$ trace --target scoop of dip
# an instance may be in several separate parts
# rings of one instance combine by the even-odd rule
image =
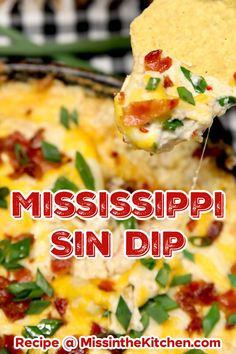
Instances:
[[[229,108],[236,104],[236,66],[234,49],[236,44],[236,31],[231,30],[236,27],[236,4],[234,0],[156,0],[131,24],[131,33],[134,62],[133,73],[127,77],[121,90],[115,98],[115,107],[118,126],[124,136],[125,140],[137,148],[153,152],[158,152],[172,149],[177,143],[192,139],[200,141],[205,130],[211,126],[214,117],[223,115]]]

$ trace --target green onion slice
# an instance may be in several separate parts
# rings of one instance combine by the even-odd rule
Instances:
[[[84,158],[81,153],[77,151],[76,154],[76,160],[75,164],[76,168],[80,175],[86,188],[91,190],[95,190],[95,181],[93,175],[89,166]]]
[[[155,267],[156,263],[155,259],[151,258],[144,258],[140,260],[141,264],[145,267],[150,270],[153,270]]]
[[[218,321],[219,321],[220,317],[219,305],[216,303],[214,303],[211,307],[208,313],[204,316],[202,324],[205,337],[208,337],[210,333],[211,333]]]
[[[172,287],[176,287],[174,286],[189,284],[192,280],[192,276],[191,274],[187,274],[185,275],[179,276],[175,276],[172,280],[172,281],[170,285]]]
[[[130,310],[123,297],[121,296],[120,296],[118,304],[116,311],[116,315],[117,319],[124,329],[127,331],[128,328],[131,320],[132,314]]]
[[[164,121],[162,126],[164,130],[167,130],[174,131],[178,128],[184,125],[183,121],[182,121],[178,119],[169,119]]]
[[[61,190],[69,190],[75,192],[77,192],[79,190],[76,184],[75,184],[66,177],[62,176],[60,177],[58,177],[58,178],[55,182],[53,187],[52,190],[54,193]]]
[[[15,155],[17,160],[21,166],[24,166],[28,164],[29,162],[29,158],[27,154],[26,149],[20,144],[15,144],[14,149]]]
[[[232,287],[235,288],[236,288],[236,275],[234,274],[230,274],[229,273],[228,278],[230,282]]]
[[[195,261],[195,255],[189,251],[188,250],[184,250],[183,253],[184,258],[185,258],[193,262]]]
[[[223,107],[228,105],[232,105],[236,104],[236,97],[230,96],[226,96],[222,97],[218,100],[219,104]]]
[[[155,279],[158,284],[162,287],[166,287],[167,283],[168,283],[171,269],[169,265],[165,263],[164,263],[163,267],[160,269]]]
[[[55,163],[60,163],[61,161],[61,155],[57,147],[56,146],[45,141],[42,141],[42,150],[43,156],[45,159],[46,160]]]
[[[50,297],[52,297],[54,293],[54,291],[50,284],[48,282],[43,275],[39,269],[37,269],[36,280],[36,285],[46,294]]]
[[[184,87],[178,87],[177,89],[180,99],[181,99],[186,102],[192,105],[196,105],[194,98],[191,92]]]
[[[158,86],[160,82],[160,78],[150,78],[146,86],[146,90],[152,91],[157,89]]]
[[[26,313],[28,315],[39,314],[45,310],[51,303],[50,301],[40,300],[33,300],[30,304],[28,309]]]
[[[181,70],[184,75],[189,82],[191,83],[194,88],[194,90],[198,93],[203,93],[206,91],[207,87],[208,86],[206,81],[202,76],[198,76],[193,74],[187,69],[183,67],[181,67]]]

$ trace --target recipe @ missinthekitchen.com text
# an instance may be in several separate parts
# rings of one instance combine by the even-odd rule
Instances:
[[[39,349],[46,351],[49,349],[57,349],[62,348],[67,351],[80,348],[81,349],[132,349],[139,349],[143,348],[148,349],[171,349],[175,348],[192,349],[222,349],[222,340],[217,338],[197,338],[193,339],[187,338],[173,338],[169,336],[162,338],[154,336],[143,336],[139,338],[132,338],[128,336],[123,336],[116,338],[111,335],[105,338],[99,338],[94,335],[90,336],[82,336],[78,338],[71,336],[67,336],[61,341],[57,338],[45,338],[41,336],[32,339],[21,336],[16,336],[14,339],[14,349]]]

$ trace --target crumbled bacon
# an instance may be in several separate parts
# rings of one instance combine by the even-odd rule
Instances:
[[[188,333],[191,335],[194,333],[201,333],[202,329],[202,320],[200,316],[196,315],[197,316],[193,316],[187,328]]]
[[[145,70],[149,71],[157,71],[161,73],[162,73],[169,69],[172,65],[172,60],[170,57],[166,57],[162,58],[162,50],[154,50],[156,51],[152,51],[146,55],[144,60],[145,66]]]
[[[187,226],[187,229],[191,232],[194,230],[197,225],[197,220],[190,219],[186,226]]]
[[[233,77],[235,81],[236,84],[236,71],[233,76]]]
[[[209,85],[207,87],[208,92],[209,91],[213,90],[213,87]]]
[[[8,319],[14,322],[15,321],[24,318],[27,310],[28,310],[30,302],[28,301],[13,302],[11,298],[11,301],[2,307],[4,313]]]
[[[67,274],[71,272],[72,264],[73,263],[71,258],[69,259],[62,260],[58,259],[52,259],[51,262],[51,268],[52,272],[57,273],[63,274]]]
[[[140,127],[139,130],[143,133],[147,133],[150,131],[148,129],[144,127]]]
[[[99,283],[98,287],[99,289],[104,291],[106,292],[110,292],[114,291],[114,282],[112,280],[106,279],[107,280],[103,280]]]
[[[223,228],[223,223],[222,221],[214,220],[210,225],[207,232],[207,237],[213,242],[219,237]]]
[[[66,312],[68,304],[68,300],[64,298],[56,298],[54,302],[55,306],[57,310],[60,315],[60,316],[64,316]]]
[[[62,155],[62,163],[53,163],[45,160],[42,153],[41,144],[43,137],[44,129],[39,129],[31,139],[27,139],[22,133],[16,131],[8,136],[0,139],[0,163],[1,161],[1,154],[5,153],[8,155],[13,171],[10,176],[11,178],[16,179],[20,177],[24,174],[26,174],[34,178],[40,179],[45,171],[49,169],[53,166],[57,167],[64,163],[69,161]],[[24,151],[26,158],[23,164],[17,157],[15,149],[16,145],[20,145]]]
[[[98,323],[93,322],[92,324],[91,331],[91,335],[99,336],[107,334],[107,330],[104,329],[104,328],[97,324]]]
[[[119,104],[123,105],[125,101],[125,93],[122,91],[120,91],[117,96],[118,102]]]
[[[26,268],[21,268],[19,269],[15,271],[14,270],[13,276],[14,274],[14,279],[18,282],[31,282],[33,280],[33,276],[30,270]]]
[[[169,76],[165,76],[164,79],[164,84],[163,82],[164,88],[166,88],[173,87],[174,85],[174,84],[170,78]]]
[[[154,119],[164,117],[169,115],[175,109],[179,102],[179,99],[165,99],[161,100],[151,100],[145,101],[133,102],[123,109],[124,115],[124,125],[128,127],[140,127],[148,123]]]
[[[218,299],[218,295],[216,291],[215,287],[213,283],[207,283],[203,281],[195,281],[182,287],[176,294],[176,300],[180,307],[191,316],[191,321],[187,329],[191,334],[195,331],[199,332],[201,328],[199,320],[200,316],[196,307],[196,305],[206,306],[210,305]]]
[[[222,308],[227,314],[231,314],[236,312],[236,289],[232,289],[221,295],[219,297],[219,302]]]
[[[231,268],[231,273],[235,275],[236,275],[236,262]]]
[[[20,349],[15,349],[14,344],[14,335],[5,335],[2,337],[0,337],[0,349],[5,349],[11,354],[23,354],[23,351]]]

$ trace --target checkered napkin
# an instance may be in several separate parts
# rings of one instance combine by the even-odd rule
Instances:
[[[119,35],[128,36],[130,23],[150,2],[150,0],[0,0],[0,25],[15,28],[23,32],[33,41],[37,43],[42,43],[48,41],[54,41],[62,43],[72,42],[83,38],[98,39],[103,39],[108,38],[112,35]],[[114,50],[110,52],[92,57],[88,52],[79,58],[87,60],[94,67],[104,72],[112,74],[125,74],[131,71],[132,63],[132,58],[131,53],[125,50]],[[233,132],[236,149],[236,110],[231,110],[222,120],[223,124]],[[0,38],[0,44],[7,44],[4,38]]]

